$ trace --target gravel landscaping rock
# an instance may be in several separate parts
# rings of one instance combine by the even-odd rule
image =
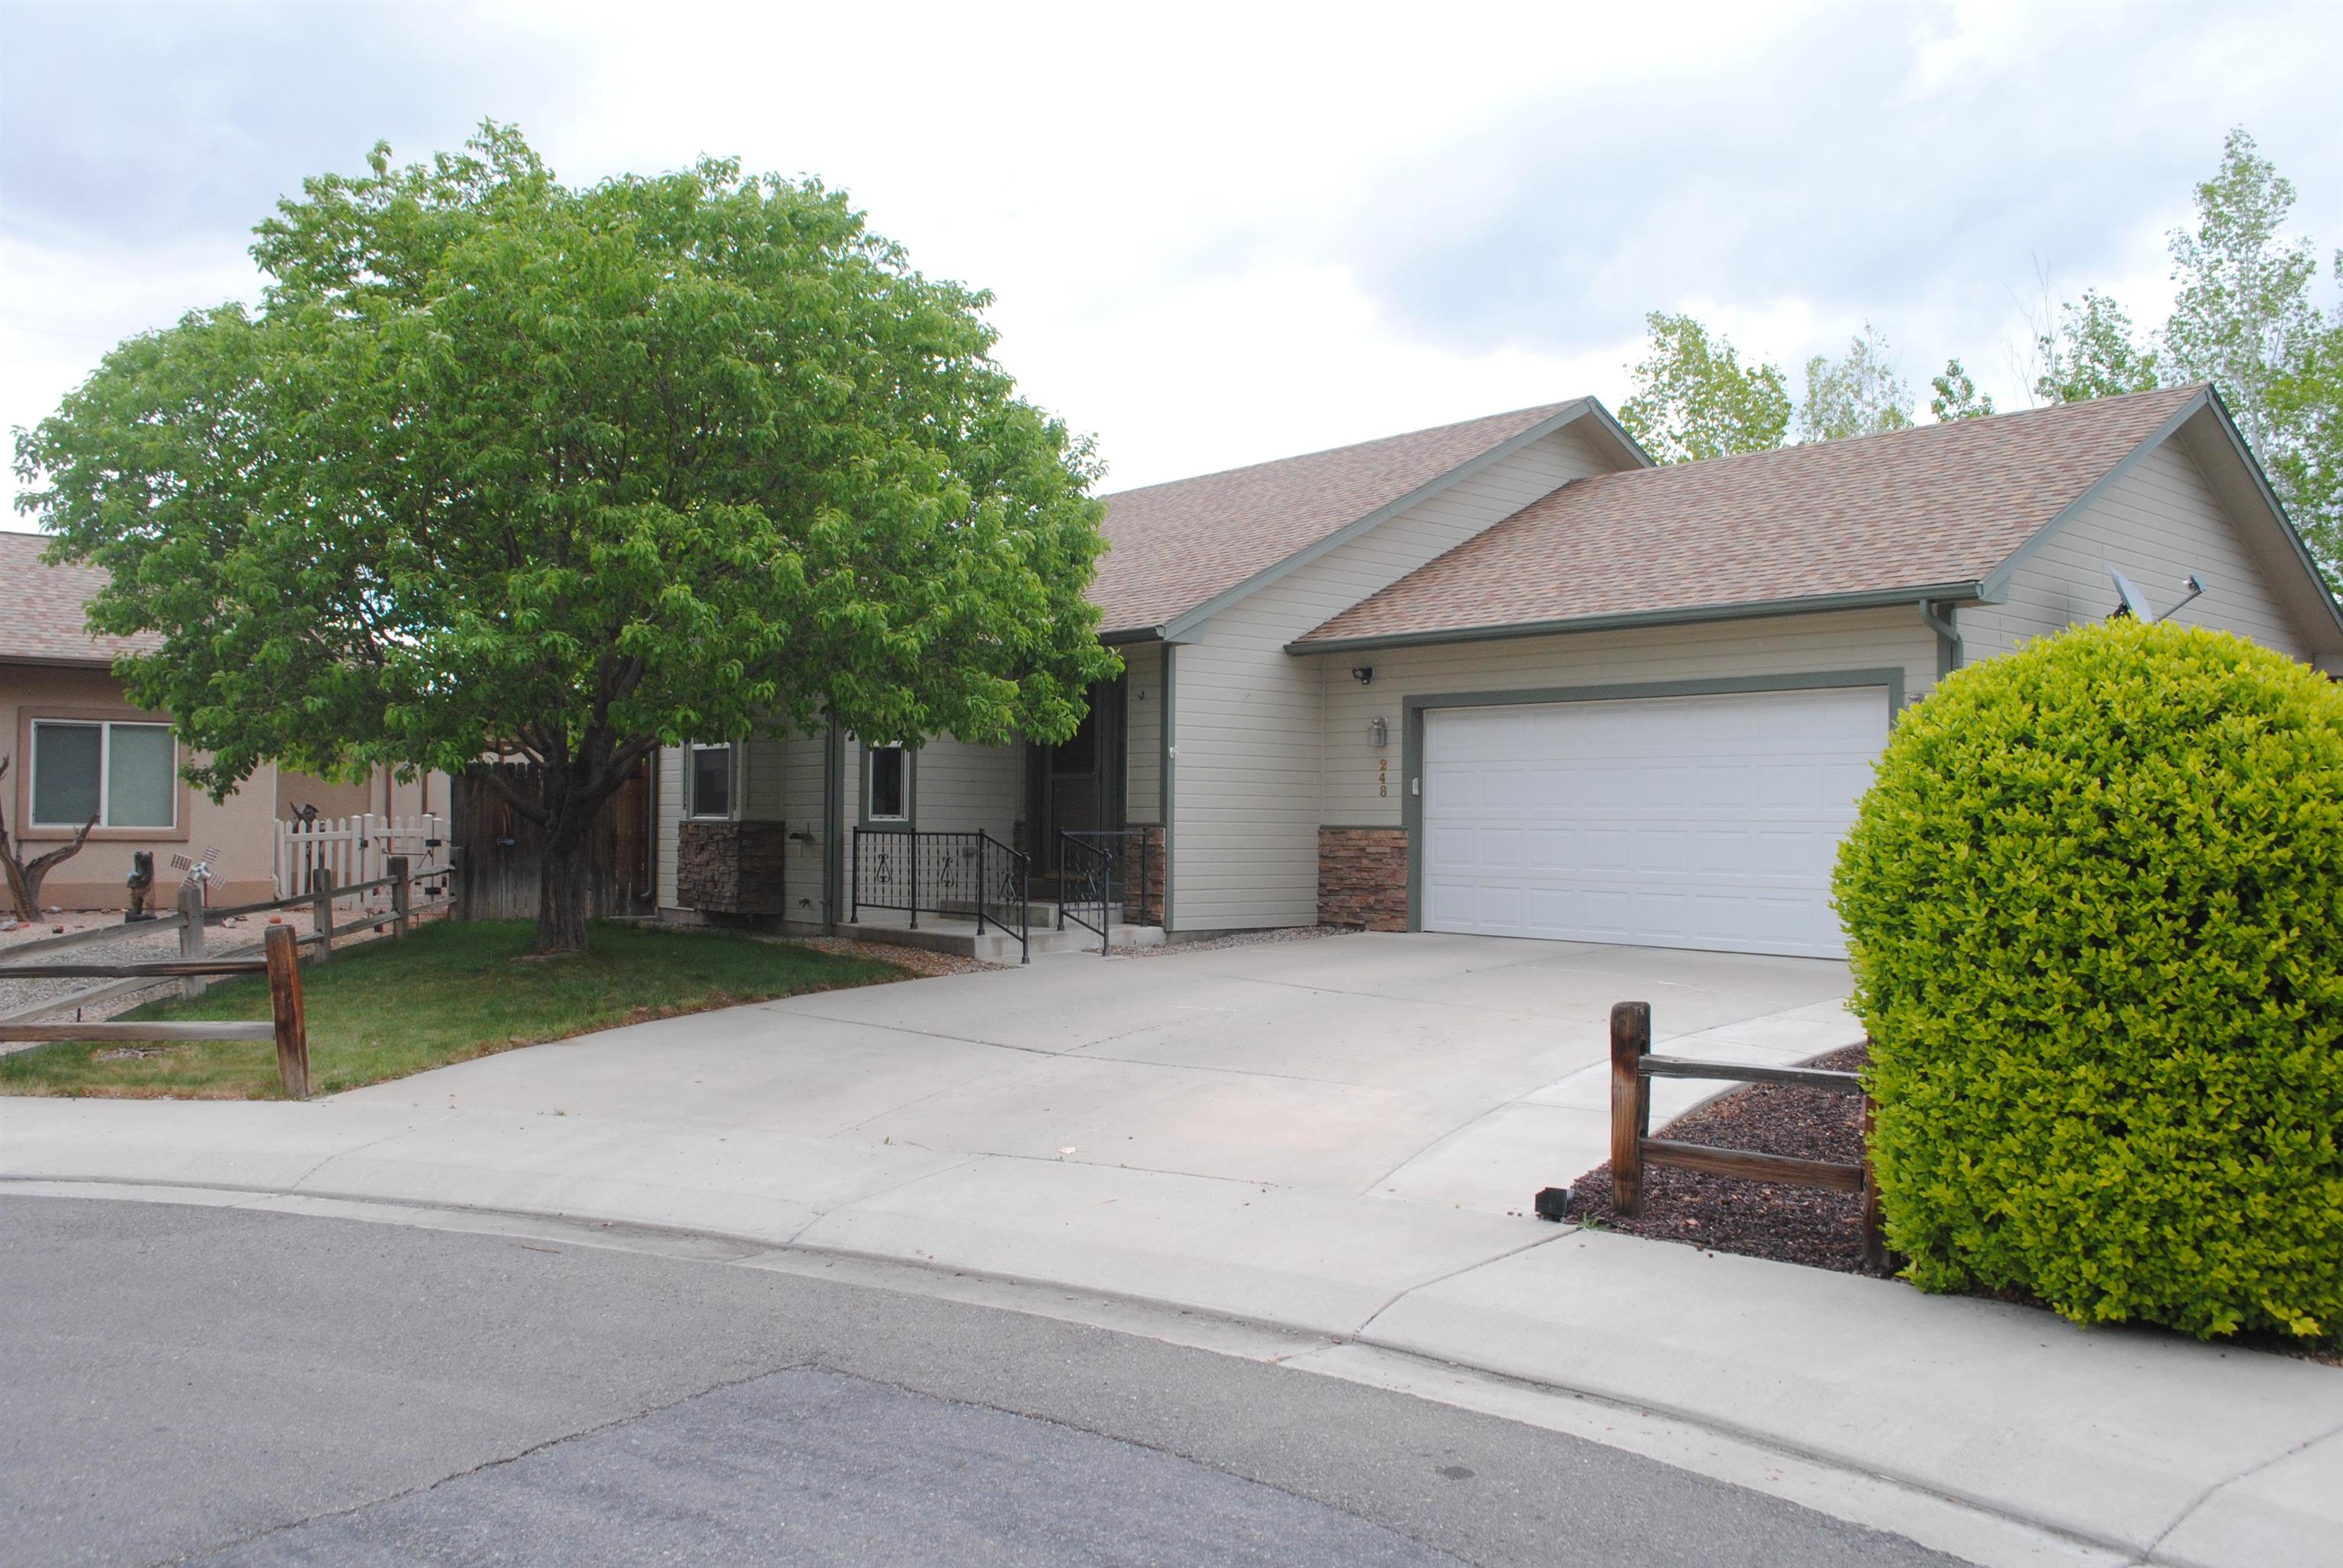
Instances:
[[[1614,1210],[1611,1165],[1606,1161],[1572,1183],[1569,1218],[1639,1236],[1687,1242],[1714,1250],[1850,1272],[1864,1272],[1860,1196],[1802,1187],[1717,1177],[1670,1168],[1645,1168],[1644,1215],[1626,1219]],[[1744,1087],[1676,1120],[1654,1134],[1686,1142],[1846,1163],[1861,1159],[1861,1097],[1810,1088],[1764,1084]],[[1818,1058],[1807,1065],[1835,1070],[1858,1070],[1867,1060],[1865,1047],[1855,1046]]]

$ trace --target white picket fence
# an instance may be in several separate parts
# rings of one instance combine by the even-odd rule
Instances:
[[[330,871],[337,888],[389,875],[387,860],[395,854],[407,856],[411,876],[447,868],[454,859],[447,843],[448,819],[437,814],[394,817],[367,814],[341,819],[317,818],[308,824],[277,821],[273,849],[273,870],[279,897],[289,898],[311,890],[313,873],[320,868]]]

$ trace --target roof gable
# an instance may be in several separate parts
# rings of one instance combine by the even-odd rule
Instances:
[[[2191,387],[1574,481],[1331,619],[1297,641],[1296,648],[1630,619],[1686,618],[1924,597],[1960,598],[2078,505],[2128,459],[2204,407],[2207,389]]]
[[[1091,594],[1107,634],[1161,630],[1201,618],[1529,441],[1593,412],[1632,461],[1647,460],[1590,400],[1578,398],[1111,495],[1103,528],[1109,543]]]

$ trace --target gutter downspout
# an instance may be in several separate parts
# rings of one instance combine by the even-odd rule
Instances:
[[[1923,599],[1918,606],[1922,619],[1936,632],[1938,642],[1938,679],[1963,667],[1965,660],[1965,644],[1955,620],[1955,613],[1948,604],[1939,614],[1938,602]]]
[[[842,739],[839,724],[833,717],[827,725],[824,739],[822,907],[823,925],[827,935],[837,936],[836,908],[841,898],[843,879],[841,873],[845,851],[842,803]]]

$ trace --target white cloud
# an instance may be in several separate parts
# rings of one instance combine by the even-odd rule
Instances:
[[[1,8],[0,422],[37,419],[113,340],[251,286],[244,231],[306,173],[356,168],[377,136],[410,157],[455,144],[480,116],[517,119],[568,179],[674,166],[708,152],[843,186],[923,268],[995,289],[1004,358],[1035,397],[1099,438],[1118,487],[1584,391],[1619,400],[1646,308],[1690,308],[1791,371],[1871,319],[1890,337],[1916,389],[1952,353],[2007,402],[2022,390],[2003,362],[2038,256],[2063,293],[2109,286],[2150,323],[2163,309],[2162,236],[2241,119],[2304,191],[2303,229],[2343,245],[2343,136],[2324,108],[2343,12],[2250,8],[1839,7],[1279,6],[1154,7],[393,5]],[[71,106],[105,96],[121,110],[95,128]]]

